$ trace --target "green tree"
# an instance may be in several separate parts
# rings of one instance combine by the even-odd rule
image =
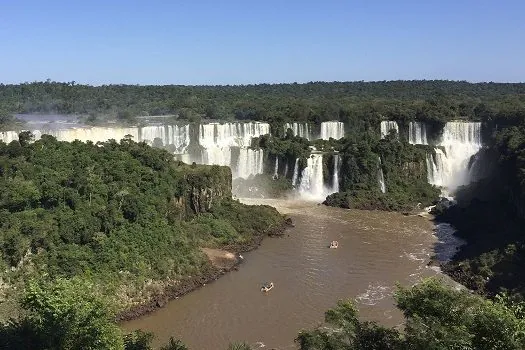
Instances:
[[[27,311],[27,316],[19,321],[13,321],[2,327],[2,336],[0,342],[9,349],[62,349],[66,350],[87,349],[110,349],[121,350],[124,346],[120,330],[113,320],[114,316],[105,300],[93,293],[92,286],[89,282],[79,279],[70,280],[59,279],[51,283],[42,283],[30,282],[21,303],[22,307]]]

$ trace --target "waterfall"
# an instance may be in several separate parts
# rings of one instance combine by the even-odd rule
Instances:
[[[258,137],[270,133],[270,127],[268,123],[252,122],[246,123],[223,123],[225,124],[215,123],[201,124],[199,132],[199,144],[204,147],[223,147],[227,146],[248,147],[251,145],[251,141],[254,137]]]
[[[257,150],[246,148],[241,148],[239,153],[239,157],[237,165],[237,173],[235,177],[246,178],[252,175],[261,174],[263,173],[264,165],[264,154],[262,149],[257,149]]]
[[[339,178],[340,162],[340,158],[339,154],[334,154],[334,164],[332,182],[332,193],[339,192]]]
[[[471,157],[475,155],[482,147],[481,136],[481,123],[461,122],[447,122],[444,128],[442,136],[439,146],[443,147],[445,152],[436,152],[437,161],[435,163],[438,174],[436,178],[441,179],[441,184],[437,183],[448,190],[449,194],[452,193],[460,186],[468,184],[470,180],[469,175],[469,165]]]
[[[43,134],[47,134],[55,137],[57,140],[70,142],[77,140],[84,142],[91,141],[94,143],[101,142],[105,142],[110,139],[114,139],[118,142],[126,136],[130,135],[134,141],[139,141],[139,130],[135,127],[125,127],[127,128],[120,127],[116,128],[108,127],[72,127],[74,128],[41,130],[32,130],[36,140],[40,139]]]
[[[286,178],[288,174],[288,169],[289,171],[288,167],[289,168],[288,164],[288,160],[286,160],[285,165],[284,177]]]
[[[321,125],[321,139],[328,140],[332,138],[339,140],[340,138],[344,137],[344,124],[341,122],[334,121],[331,121],[327,122],[322,122]]]
[[[380,189],[382,193],[386,193],[386,188],[382,166],[381,158],[382,157],[378,156],[378,178]]]
[[[446,156],[441,148],[435,148],[435,154],[430,153],[426,155],[427,178],[429,183],[435,185],[439,187],[445,187],[445,180],[443,176],[447,171],[447,167]]]
[[[294,136],[298,136],[310,140],[311,138],[310,124],[306,123],[292,122],[294,123],[286,123],[284,127],[285,131],[285,134],[288,129],[292,129],[293,133]]]
[[[137,142],[145,141],[150,144],[157,138],[162,140],[163,146],[173,145],[178,153],[184,153],[190,142],[189,125],[182,126],[172,125],[153,125],[155,126],[135,127],[70,127],[62,129],[36,129],[30,130],[34,135],[36,140],[40,139],[43,134],[47,134],[56,138],[57,140],[71,142],[75,140],[97,142],[104,142],[112,139],[119,141],[127,135],[131,135],[133,140]],[[14,131],[9,131],[0,133],[0,139],[11,142],[13,138],[18,140],[18,134]]]
[[[239,157],[241,170],[237,174],[247,175],[261,173],[263,151],[247,150],[253,138],[270,133],[270,127],[268,123],[255,122],[237,123],[216,123],[200,124],[197,142],[203,147],[201,160],[205,164],[212,164],[232,166],[232,147],[239,147],[242,151]],[[171,146],[170,150],[179,155],[177,158],[189,163],[193,161],[186,152],[190,142],[190,125],[151,125],[143,127],[68,127],[61,129],[43,129],[31,130],[37,140],[44,134],[54,136],[57,140],[71,142],[75,140],[98,142],[104,142],[110,139],[119,141],[129,134],[136,143],[142,141],[152,144],[156,138],[162,140],[163,146]],[[0,132],[0,139],[7,143],[18,139],[18,133],[14,131]]]
[[[15,140],[18,140],[18,132],[14,131],[0,131],[0,140],[7,144]]]
[[[203,147],[202,156],[202,162],[209,165],[213,164],[231,166],[232,162],[231,155],[231,151],[232,147],[239,147],[240,151],[237,166],[237,172],[232,172],[234,177],[246,177],[257,174],[263,173],[263,150],[255,150],[249,149],[252,139],[270,133],[270,127],[268,123],[254,122],[246,123],[215,123],[201,124],[199,128],[199,144]]]
[[[301,196],[309,199],[322,200],[326,195],[324,186],[323,175],[323,154],[312,154],[307,161],[307,167],[303,171],[301,176],[301,180],[299,188],[299,192]]]
[[[278,172],[279,160],[278,156],[276,156],[275,161],[275,165],[273,178],[276,179],[278,178]]]
[[[421,144],[426,145],[428,144],[426,132],[426,126],[424,123],[420,122],[410,122],[409,125],[409,143],[412,144]]]
[[[293,175],[292,180],[292,186],[295,187],[297,186],[298,176],[298,168],[299,158],[296,158],[295,162]]]
[[[452,195],[457,188],[470,182],[469,169],[469,164],[471,157],[475,155],[482,147],[481,136],[481,123],[477,122],[447,122],[444,127],[441,137],[435,148],[435,154],[428,154],[426,159],[428,178],[429,183],[443,188],[443,195],[447,196]],[[412,144],[428,144],[425,125],[418,122],[412,122],[409,126],[409,142]]]
[[[381,121],[380,127],[381,137],[382,138],[384,138],[389,134],[390,130],[396,130],[396,133],[399,134],[399,129],[398,125],[396,121]]]
[[[151,145],[156,138],[163,140],[163,146],[173,145],[176,153],[185,153],[190,143],[190,134],[189,125],[180,126],[176,125],[154,125],[152,126],[147,126],[140,128],[140,132],[139,141],[144,141]]]

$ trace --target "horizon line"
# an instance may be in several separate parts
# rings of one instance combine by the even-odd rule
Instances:
[[[15,83],[8,83],[0,82],[0,86],[10,86],[48,83],[49,84],[62,84],[93,87],[116,86],[152,87],[246,87],[272,85],[278,86],[281,85],[297,85],[320,84],[348,84],[363,83],[367,84],[388,83],[411,82],[438,82],[461,83],[465,83],[473,85],[480,84],[495,84],[516,85],[525,84],[525,81],[476,81],[462,80],[440,79],[406,79],[384,80],[333,80],[335,81],[322,80],[299,82],[295,81],[291,82],[267,82],[245,83],[223,84],[185,84],[175,83],[167,84],[113,83],[96,84],[90,83],[79,82],[75,80],[67,81],[56,81],[50,79],[42,80],[27,81]]]

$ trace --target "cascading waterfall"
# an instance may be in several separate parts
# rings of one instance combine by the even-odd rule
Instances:
[[[295,187],[297,186],[298,178],[298,170],[299,158],[296,158],[295,162],[293,175],[292,180],[292,186]]]
[[[334,154],[334,166],[332,180],[332,193],[339,192],[339,178],[340,162],[340,158],[339,154]]]
[[[381,137],[382,138],[384,138],[389,134],[390,130],[396,130],[396,131],[399,135],[399,127],[396,121],[381,121],[380,127]]]
[[[251,139],[270,133],[270,127],[268,123],[252,122],[247,123],[226,123],[222,124],[218,123],[201,124],[199,130],[199,144],[204,148],[202,152],[202,163],[210,165],[214,164],[231,166],[232,162],[231,155],[231,151],[232,147],[240,147],[239,158],[237,164],[238,172],[232,172],[234,177],[247,177],[251,175],[262,173],[262,168],[263,150],[252,150],[248,148],[251,144]]]
[[[428,144],[426,130],[426,125],[422,122],[410,122],[409,125],[409,143],[412,144],[421,144],[426,145]]]
[[[441,180],[441,186],[445,187],[451,195],[459,186],[468,184],[470,180],[469,175],[469,164],[471,157],[475,155],[482,147],[481,134],[481,123],[465,122],[447,122],[444,128],[442,136],[439,146],[443,147],[446,152],[436,151],[436,159],[435,163],[438,174],[436,178]]]
[[[383,174],[381,157],[379,155],[378,158],[378,180],[381,192],[384,193],[386,193],[386,186],[384,178],[384,174]]]
[[[0,131],[0,140],[7,144],[15,140],[18,140],[18,132],[14,131]]]
[[[435,154],[428,154],[426,159],[428,178],[429,183],[443,188],[443,195],[448,196],[452,195],[456,189],[460,186],[468,184],[470,180],[469,173],[469,160],[482,148],[481,135],[481,123],[477,122],[447,122],[444,127],[441,137],[435,148]],[[428,144],[425,125],[419,122],[412,122],[409,126],[409,142],[412,144]]]
[[[185,153],[190,143],[190,134],[189,125],[180,126],[176,125],[153,125],[151,126],[146,126],[139,129],[140,133],[139,140],[152,144],[155,139],[161,139],[164,146],[173,145],[176,153]]]
[[[278,178],[278,174],[279,160],[278,156],[276,156],[275,161],[274,173],[273,178],[276,179]]]
[[[289,129],[293,130],[293,135],[308,139],[309,141],[311,138],[310,124],[306,123],[292,122],[294,123],[286,123],[284,127],[285,131],[285,132]]]
[[[299,188],[299,192],[302,197],[309,199],[322,200],[326,195],[326,191],[324,186],[323,175],[323,154],[312,154],[307,161],[307,167],[302,170],[301,180]]]
[[[257,150],[246,148],[241,148],[239,151],[239,157],[237,165],[237,172],[236,177],[247,178],[252,175],[262,174],[264,167],[264,154],[262,149],[257,149]]]
[[[437,186],[442,187],[446,186],[443,174],[447,172],[443,170],[447,167],[446,156],[444,152],[443,152],[441,148],[434,148],[434,154],[430,153],[426,155],[427,178],[429,183]]]
[[[47,134],[55,137],[57,140],[70,142],[77,140],[84,142],[91,141],[94,143],[99,142],[105,142],[110,139],[114,139],[118,142],[122,139],[129,135],[136,141],[139,141],[139,129],[136,127],[122,128],[100,127],[74,127],[76,128],[40,130],[31,130],[34,135],[36,140],[40,139],[43,134]]]
[[[157,138],[162,140],[164,146],[170,145],[174,145],[178,153],[183,153],[190,142],[189,129],[189,125],[182,126],[170,125],[160,125],[156,126],[136,127],[70,127],[63,129],[29,129],[34,135],[36,140],[40,139],[43,134],[54,136],[57,140],[71,142],[75,140],[97,142],[104,142],[112,139],[119,141],[129,134],[132,138],[136,142],[144,141],[150,144]],[[18,133],[14,131],[9,131],[0,133],[0,138],[5,142],[7,141],[18,140]]]
[[[321,133],[320,138],[325,140],[329,140],[331,138],[337,139],[337,140],[343,137],[344,137],[345,132],[344,131],[344,124],[341,122],[334,121],[330,121],[328,122],[322,122],[321,125]]]

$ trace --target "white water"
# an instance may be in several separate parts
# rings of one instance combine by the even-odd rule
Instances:
[[[269,123],[251,122],[245,123],[227,123],[223,124],[217,123],[201,124],[199,128],[198,142],[203,148],[201,160],[192,159],[186,152],[190,142],[190,125],[181,126],[173,125],[154,125],[142,127],[66,127],[51,129],[30,129],[38,140],[44,133],[55,137],[60,141],[66,141],[71,142],[75,140],[98,142],[104,142],[110,139],[119,141],[129,134],[135,142],[144,141],[152,145],[155,139],[161,139],[163,146],[172,145],[174,153],[178,154],[177,158],[185,162],[199,161],[205,164],[210,164],[232,166],[232,147],[239,147],[245,151],[240,152],[237,162],[239,171],[233,171],[233,176],[258,174],[262,172],[260,164],[263,157],[263,150],[251,151],[246,150],[250,145],[253,138],[270,133]],[[18,133],[14,131],[0,132],[0,140],[8,143],[14,140],[18,140]]]
[[[299,189],[300,196],[307,199],[316,200],[323,200],[327,194],[324,184],[323,177],[323,154],[312,154],[307,161],[307,167],[303,171],[301,177],[301,181]]]
[[[16,140],[18,140],[18,133],[15,131],[0,131],[0,140],[8,144],[13,141]]]
[[[79,140],[84,142],[91,141],[94,143],[99,142],[104,142],[113,139],[118,142],[126,136],[131,134],[133,141],[139,141],[139,128],[135,127],[123,128],[99,127],[79,127],[77,128],[43,130],[31,130],[34,135],[36,140],[40,139],[43,134],[47,134],[55,137],[57,140],[71,142],[75,140]]]
[[[329,140],[331,138],[337,139],[337,140],[343,137],[344,137],[345,132],[344,131],[344,124],[341,122],[334,121],[330,121],[328,122],[322,122],[321,125],[321,133],[320,138],[325,140]]]
[[[384,138],[389,134],[390,130],[396,130],[397,134],[399,134],[399,129],[398,125],[396,121],[382,121],[380,125],[381,134],[381,138]]]
[[[435,147],[435,155],[428,154],[426,158],[428,178],[429,183],[442,187],[443,195],[448,196],[452,195],[459,186],[465,185],[470,182],[469,169],[469,160],[482,148],[481,131],[481,123],[475,122],[449,122],[445,124],[440,141],[435,145],[440,147]],[[409,142],[413,144],[428,144],[425,125],[422,123],[411,122],[409,128]]]
[[[145,141],[152,144],[155,139],[161,139],[164,146],[173,145],[176,153],[185,153],[190,143],[190,132],[189,125],[180,126],[176,125],[153,125],[151,126],[146,126],[139,129],[140,133],[139,138],[140,141]]]
[[[382,193],[386,193],[386,188],[382,166],[381,158],[379,156],[378,158],[379,162],[378,173],[378,182],[379,180],[380,189]]]
[[[274,173],[273,178],[276,179],[278,178],[278,169],[279,163],[279,159],[276,155],[275,162]]]
[[[270,133],[270,127],[268,123],[252,122],[246,123],[226,123],[222,124],[218,123],[201,124],[199,130],[199,143],[204,149],[202,152],[202,163],[209,165],[222,165],[231,166],[232,162],[231,155],[231,151],[232,147],[240,147],[239,158],[237,164],[237,172],[232,171],[233,177],[241,177],[245,178],[251,175],[259,174],[263,172],[263,167],[262,165],[264,157],[262,150],[252,150],[247,148],[251,145],[252,139]]]
[[[297,186],[298,178],[298,166],[299,158],[296,158],[295,162],[293,175],[292,180],[292,186],[295,187]]]
[[[238,162],[237,167],[237,172],[234,177],[248,178],[249,176],[263,173],[264,165],[264,154],[262,149],[257,150],[245,148],[241,148],[240,150]]]
[[[286,123],[284,127],[285,131],[285,133],[288,129],[292,129],[294,137],[295,136],[297,136],[311,140],[312,136],[311,137],[311,132],[310,125],[307,123],[292,122],[294,123]]]
[[[179,152],[177,153],[183,153],[190,142],[189,129],[189,125],[182,126],[172,125],[155,125],[143,127],[75,127],[48,129],[29,129],[34,135],[36,140],[40,139],[43,134],[54,136],[57,140],[71,142],[75,140],[97,142],[104,142],[112,139],[119,141],[128,135],[132,136],[132,139],[137,142],[145,141],[151,145],[156,138],[161,139],[164,146],[169,145],[174,145]],[[18,133],[14,131],[0,132],[0,139],[7,143],[13,140],[18,140]]]
[[[334,165],[332,183],[333,181],[332,188],[332,193],[339,192],[339,178],[340,162],[340,158],[339,154],[334,154]]]

